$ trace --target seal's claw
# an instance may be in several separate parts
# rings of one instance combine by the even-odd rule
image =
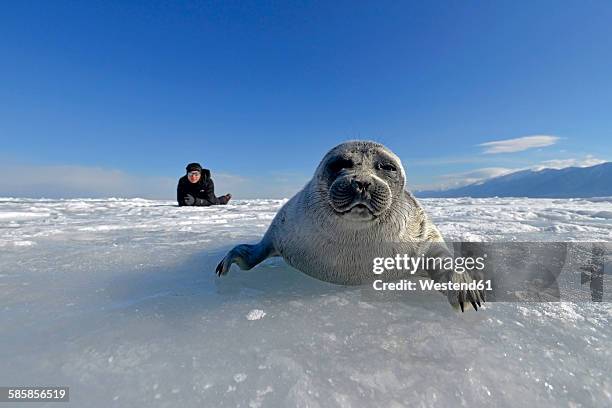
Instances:
[[[217,276],[220,277],[223,275],[227,274],[228,270],[229,272],[229,266],[232,264],[227,265],[227,256],[221,260],[217,266],[215,271]]]
[[[482,308],[482,303],[485,303],[483,290],[457,289],[459,290],[451,290],[446,293],[449,301],[453,307],[460,308],[462,312],[465,312],[465,307],[468,301],[477,312],[479,307]],[[472,278],[466,273],[458,274],[460,273],[455,273],[450,278],[451,281],[455,283],[468,283],[472,282]]]
[[[221,274],[222,265],[223,261],[221,261],[216,267],[215,274],[218,276],[222,275]]]

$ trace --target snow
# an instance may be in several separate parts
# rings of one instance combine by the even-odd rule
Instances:
[[[235,407],[300,406],[540,406],[612,406],[612,303],[490,303],[483,311],[461,314],[452,310],[438,294],[416,293],[402,302],[377,302],[364,299],[359,288],[337,286],[316,281],[287,266],[280,258],[270,259],[249,272],[233,269],[227,277],[215,278],[213,269],[227,250],[237,243],[257,242],[285,200],[233,201],[230,205],[211,208],[177,208],[173,202],[136,199],[43,200],[0,198],[0,339],[0,385],[70,385],[71,406]],[[448,240],[532,240],[611,241],[610,199],[571,200],[491,198],[485,199],[422,199],[429,214]]]
[[[253,309],[247,314],[246,319],[249,320],[258,320],[263,318],[266,314],[263,310],[255,309]]]

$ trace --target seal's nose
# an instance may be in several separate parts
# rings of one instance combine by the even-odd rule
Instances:
[[[351,182],[351,184],[356,191],[362,193],[368,190],[368,189],[371,184],[370,182],[353,179]]]

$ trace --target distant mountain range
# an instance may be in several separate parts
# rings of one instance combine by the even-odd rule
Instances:
[[[415,195],[422,198],[435,197],[520,197],[547,198],[578,198],[612,196],[612,162],[608,162],[589,167],[571,167],[560,169],[527,170],[515,172],[458,188],[436,191],[416,191]]]

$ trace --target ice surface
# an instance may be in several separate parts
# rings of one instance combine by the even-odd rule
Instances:
[[[274,258],[248,272],[233,269],[226,278],[215,278],[213,269],[226,250],[238,243],[257,242],[284,200],[233,201],[230,205],[211,208],[178,208],[171,202],[132,199],[84,200],[40,200],[0,199],[0,339],[0,385],[70,385],[71,406],[239,407],[336,406],[490,406],[587,407],[612,405],[612,305],[608,303],[490,303],[483,311],[461,314],[452,310],[440,295],[419,293],[400,303],[367,302],[357,288],[336,286],[311,279]],[[612,240],[611,199],[573,200],[492,199],[441,199],[421,200],[448,240]]]

